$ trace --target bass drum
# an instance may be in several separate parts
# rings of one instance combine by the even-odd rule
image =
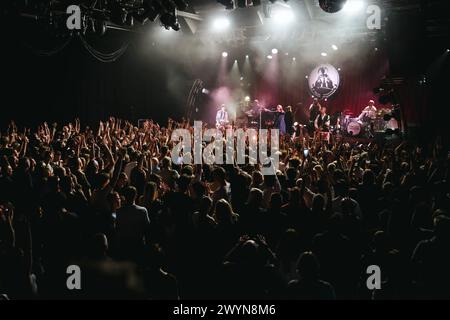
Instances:
[[[361,130],[362,128],[360,123],[356,121],[351,121],[347,126],[347,133],[351,136],[358,136],[361,132]]]
[[[386,129],[391,130],[396,130],[400,129],[400,127],[398,121],[394,118],[393,118],[389,120],[386,125]]]

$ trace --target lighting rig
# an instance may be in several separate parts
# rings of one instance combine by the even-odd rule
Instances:
[[[177,11],[184,11],[188,6],[187,0],[77,0],[24,0],[20,1],[11,1],[12,11],[25,18],[31,18],[38,21],[43,22],[56,28],[64,28],[67,17],[68,19],[67,8],[72,5],[76,5],[81,9],[82,33],[90,32],[94,32],[101,35],[105,33],[109,25],[121,29],[131,31],[136,25],[143,25],[150,21],[154,21],[158,19],[163,27],[167,29],[179,30],[180,26],[177,15]]]

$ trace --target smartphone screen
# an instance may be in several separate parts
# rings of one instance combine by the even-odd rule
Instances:
[[[307,157],[309,156],[309,149],[304,149],[304,156]]]

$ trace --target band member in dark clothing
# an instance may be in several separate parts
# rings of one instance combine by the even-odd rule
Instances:
[[[287,106],[286,108],[285,119],[284,119],[286,127],[286,133],[292,136],[294,132],[293,124],[294,126],[294,117],[291,106]]]
[[[326,107],[321,107],[320,109],[320,113],[316,118],[314,124],[316,131],[325,132],[329,132],[330,128],[330,124],[331,120],[330,116],[325,112],[327,111]]]
[[[321,106],[319,102],[318,98],[314,98],[313,103],[310,105],[309,110],[309,123],[308,130],[311,135],[314,130],[314,123],[318,115],[320,114]]]
[[[285,113],[282,106],[280,105],[278,105],[275,112],[275,116],[274,127],[280,130],[280,133],[284,135],[286,132]]]

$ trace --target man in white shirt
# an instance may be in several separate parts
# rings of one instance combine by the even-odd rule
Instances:
[[[363,120],[364,117],[367,117],[371,119],[372,120],[376,119],[377,115],[377,107],[376,109],[374,100],[370,100],[368,106],[364,108],[364,109],[359,117],[360,120]]]
[[[217,112],[216,117],[216,127],[220,127],[228,124],[229,123],[228,116],[225,105],[221,105],[221,107],[219,111]]]

